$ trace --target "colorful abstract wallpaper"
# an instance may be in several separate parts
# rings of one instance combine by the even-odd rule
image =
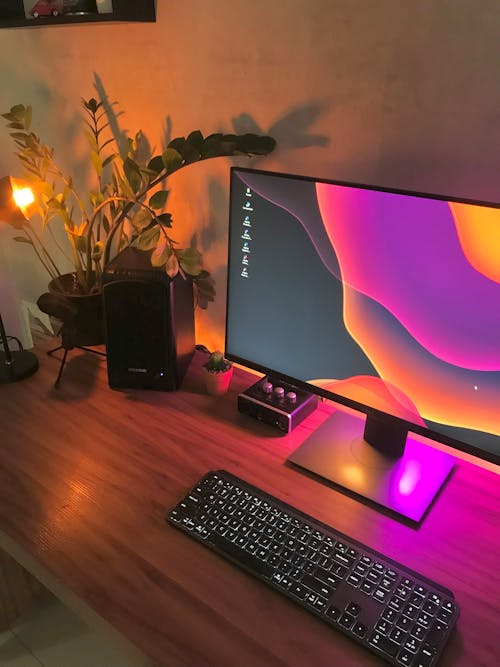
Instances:
[[[234,169],[232,174],[227,349],[239,357],[300,380],[315,383],[336,394],[379,409],[469,445],[500,455],[500,209],[495,206],[314,180]]]

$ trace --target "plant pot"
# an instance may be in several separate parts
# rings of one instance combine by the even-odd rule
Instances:
[[[230,368],[224,371],[211,371],[203,367],[203,374],[207,393],[214,396],[220,396],[224,394],[228,391],[233,372],[233,365]]]
[[[103,303],[101,291],[90,294],[79,294],[75,274],[70,273],[50,282],[48,286],[49,293],[55,296],[65,298],[73,312],[72,326],[74,327],[76,344],[85,346],[99,345],[105,343]],[[57,312],[52,314],[61,319]]]

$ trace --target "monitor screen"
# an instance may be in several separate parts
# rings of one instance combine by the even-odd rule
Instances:
[[[500,464],[500,211],[496,204],[239,168],[231,169],[226,356],[253,369],[279,376],[368,416],[368,421],[378,420],[383,427],[378,449],[383,451],[387,428],[426,436]],[[313,458],[329,456],[340,446],[327,438]]]

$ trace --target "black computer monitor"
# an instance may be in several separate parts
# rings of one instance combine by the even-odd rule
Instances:
[[[339,408],[291,455],[289,462],[413,521],[420,521],[454,467],[454,458],[446,449],[433,446],[437,441],[498,464],[500,460],[500,212],[497,204],[233,167],[231,171],[226,346],[227,358],[334,401]]]

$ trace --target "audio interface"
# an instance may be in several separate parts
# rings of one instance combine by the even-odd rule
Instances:
[[[243,413],[272,426],[287,434],[316,409],[318,402],[317,396],[285,382],[277,378],[265,377],[238,395],[238,410]]]

